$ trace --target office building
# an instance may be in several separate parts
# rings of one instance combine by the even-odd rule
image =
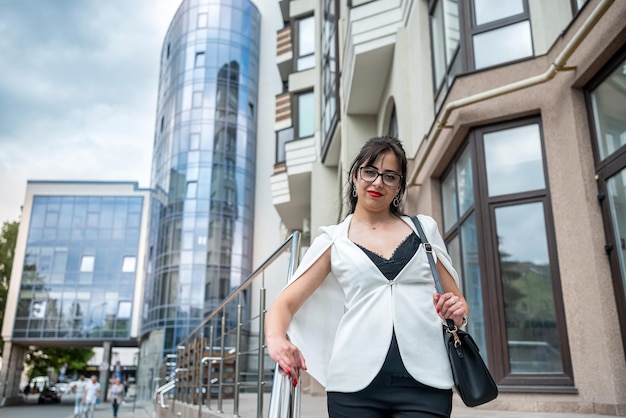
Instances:
[[[150,191],[136,187],[138,183],[122,182],[29,181],[23,207],[2,331],[4,343],[3,362],[0,378],[6,404],[22,400],[18,393],[25,354],[29,347],[103,347],[100,381],[106,382],[112,347],[136,347],[140,331],[141,303],[143,298],[144,264],[148,236]]]
[[[163,43],[154,143],[151,187],[154,191],[143,316],[139,377],[141,394],[149,394],[163,357],[176,352],[177,344],[193,330],[252,271],[253,229],[259,76],[260,34],[261,16],[256,6],[250,0],[194,1],[184,0],[172,20]]]

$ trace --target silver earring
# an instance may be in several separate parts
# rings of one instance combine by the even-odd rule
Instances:
[[[400,196],[396,195],[393,200],[392,202],[393,206],[397,208],[398,207],[400,202],[399,201],[399,197]]]
[[[354,185],[353,184],[352,196],[356,198],[357,196],[356,186]]]

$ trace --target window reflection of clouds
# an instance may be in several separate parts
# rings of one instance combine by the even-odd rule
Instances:
[[[494,196],[540,189],[545,188],[544,172],[542,163],[543,159],[538,124],[525,126],[484,134],[485,154],[489,195]]]
[[[543,207],[541,202],[506,207],[496,208],[496,220],[498,241],[500,256],[505,258],[505,261],[521,263],[529,262],[538,265],[547,265],[549,261],[548,255]]]
[[[523,58],[533,56],[530,22],[526,21],[516,23],[489,31],[478,34],[473,37],[475,68],[479,69]]]
[[[519,14],[524,12],[523,0],[509,0],[505,1],[499,0],[474,0],[475,16],[477,26],[478,25],[491,22]]]

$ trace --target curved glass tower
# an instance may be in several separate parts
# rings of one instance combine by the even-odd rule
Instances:
[[[142,334],[144,342],[150,338],[150,346],[161,355],[174,352],[178,341],[183,338],[236,287],[250,274],[252,267],[251,255],[256,144],[256,111],[258,83],[260,14],[250,0],[183,0],[167,32],[162,51],[160,79],[151,182],[155,195],[152,207],[152,220]],[[159,329],[159,338],[151,338],[150,333]]]

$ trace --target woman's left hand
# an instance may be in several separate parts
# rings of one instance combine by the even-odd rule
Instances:
[[[448,293],[440,294],[436,293],[433,297],[435,308],[439,316],[443,319],[451,319],[458,327],[464,323],[464,316],[467,312],[464,299],[462,297],[458,296],[451,292],[446,292]]]

